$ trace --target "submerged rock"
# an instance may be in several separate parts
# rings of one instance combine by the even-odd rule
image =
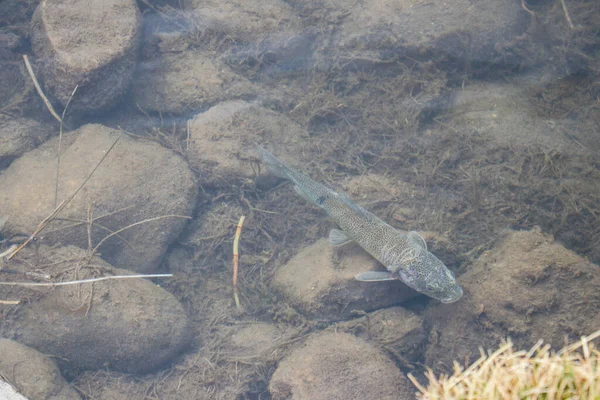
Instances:
[[[401,307],[390,307],[366,314],[359,318],[335,324],[330,328],[338,332],[347,332],[359,337],[372,344],[379,346],[387,351],[401,362],[407,361],[412,362],[421,359],[427,338],[426,332],[423,326],[423,318]]]
[[[59,369],[49,357],[33,349],[14,341],[8,339],[0,338],[0,370],[0,374],[8,379],[15,387],[22,394],[30,400],[70,400],[81,399],[78,393],[73,389],[69,385],[60,373]]]
[[[113,265],[137,271],[151,271],[156,269],[167,248],[179,235],[188,220],[181,217],[190,215],[195,205],[197,190],[195,179],[186,162],[174,153],[153,142],[136,140],[123,136],[77,195],[53,222],[46,229],[40,240],[44,243],[63,243],[88,248],[88,221],[92,221],[91,244],[95,246],[108,235],[137,222],[168,215],[178,215],[143,223],[114,235],[99,248],[102,257]],[[79,129],[63,136],[57,203],[55,205],[57,137],[14,161],[0,176],[0,211],[10,217],[4,228],[6,235],[16,233],[30,235],[60,202],[69,198],[86,179],[121,133],[101,125],[85,125]]]
[[[263,107],[258,104],[241,101],[232,101],[219,104],[196,116],[189,122],[190,136],[189,158],[191,165],[203,171],[207,171],[206,178],[216,182],[227,175],[233,175],[237,177],[251,177],[257,175],[259,166],[255,163],[257,159],[254,147],[254,143],[267,143],[274,148],[274,152],[285,160],[289,156],[293,155],[296,159],[301,155],[299,150],[308,136],[307,131],[285,116]]]
[[[128,89],[136,62],[139,44],[140,16],[135,0],[42,0],[32,19],[32,45],[46,90],[60,101],[63,106],[67,104],[75,87],[79,86],[69,106],[70,111],[98,111],[112,106]]]
[[[356,274],[370,270],[379,270],[383,268],[378,262],[358,246],[354,246],[343,254],[340,260],[336,261],[333,248],[327,239],[322,239],[301,250],[287,263],[276,271],[273,281],[273,285],[288,301],[302,312],[312,317],[330,320],[343,320],[351,316],[355,310],[364,311],[370,311],[401,303],[420,294],[399,281],[369,282],[360,282],[355,279]]]
[[[384,355],[380,350],[349,334],[328,332],[314,335],[307,342],[281,361],[270,382],[269,389],[274,400],[292,399],[305,400],[357,400],[368,399],[391,400],[414,399],[414,390],[409,382],[391,360]]]
[[[581,154],[585,152],[585,147],[592,148],[598,148],[596,134],[589,134],[585,137],[585,130],[580,127],[573,129],[572,122],[567,118],[550,118],[540,113],[540,106],[533,103],[531,91],[535,86],[524,77],[514,78],[512,84],[485,82],[472,82],[461,89],[453,92],[449,115],[445,119],[445,123],[450,125],[454,131],[467,131],[492,139],[498,148],[526,149],[541,150],[545,152],[562,152],[570,154]],[[584,142],[590,146],[583,146],[579,141]]]
[[[11,337],[46,354],[54,355],[63,368],[72,368],[84,370],[98,370],[108,368],[131,373],[143,373],[160,368],[175,357],[190,343],[191,337],[189,322],[183,308],[173,295],[146,279],[113,279],[81,285],[70,285],[53,288],[43,288],[27,295],[31,300],[15,310],[15,314],[0,326],[2,335]],[[82,279],[104,276],[133,274],[129,271],[114,268],[95,256],[87,264],[88,252],[72,246],[52,248],[42,246],[38,252],[28,250],[20,252],[14,261],[31,265],[31,270],[43,269],[45,273],[67,280]]]
[[[305,31],[301,18],[286,1],[276,0],[264,0],[260,2],[254,2],[242,0],[233,0],[225,2],[217,0],[185,0],[185,5],[195,22],[195,26],[201,26],[204,36],[225,37],[234,44],[226,49],[220,58],[233,68],[244,67],[251,76],[259,70],[268,69],[270,73],[302,72],[310,69],[309,62],[312,56],[312,47],[315,42],[316,34],[309,29]]]
[[[254,85],[245,78],[237,75],[227,66],[217,61],[212,57],[201,52],[189,50],[181,53],[164,53],[157,59],[152,59],[139,64],[133,87],[133,99],[143,110],[176,114],[182,114],[200,111],[223,101],[255,96],[258,90]]]
[[[496,348],[502,339],[510,337],[517,348],[529,349],[541,338],[555,349],[564,346],[565,335],[572,340],[594,332],[600,324],[600,277],[597,266],[565,248],[538,229],[530,231],[512,231],[492,250],[483,254],[458,281],[465,289],[465,296],[458,303],[437,305],[427,310],[425,315],[426,325],[431,328],[430,341],[426,354],[426,364],[437,370],[451,371],[453,360],[476,360],[480,356],[479,347],[486,349]]]
[[[278,31],[290,31],[300,26],[300,18],[294,14],[293,9],[285,1],[277,0],[266,0],[259,2],[250,2],[243,0],[233,0],[225,2],[217,0],[184,0],[186,8],[190,9],[193,15],[212,31],[225,35],[236,42],[258,42],[265,39],[268,35]]]
[[[54,131],[53,127],[47,126],[30,119],[18,118],[4,122],[0,121],[0,169],[8,166],[10,162],[24,153],[35,148],[49,138]]]

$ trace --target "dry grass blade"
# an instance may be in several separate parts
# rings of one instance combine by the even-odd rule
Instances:
[[[16,305],[20,304],[20,301],[18,300],[0,300],[0,304],[3,305]]]
[[[565,18],[570,28],[570,29],[574,29],[574,26],[571,19],[566,5],[565,0],[560,0],[561,6],[562,4],[563,11],[565,15]]]
[[[31,78],[38,93],[42,98],[47,108],[52,115],[57,121],[62,123],[62,119],[56,112],[48,99],[43,92],[39,83],[36,78],[27,56],[28,55],[22,55],[28,72]]]
[[[63,130],[63,122],[68,108],[71,101],[77,90],[78,85],[76,85],[70,96],[68,101],[63,111],[60,121],[59,135],[57,155],[57,166],[55,188],[55,200],[54,205],[56,208],[58,201],[58,190],[60,171],[61,146],[62,142]]]
[[[60,282],[0,282],[0,285],[9,286],[39,287],[50,287],[71,285],[75,284],[90,283],[107,280],[123,279],[146,278],[159,278],[172,277],[174,274],[140,274],[138,275],[119,275],[109,276],[79,280]]]
[[[420,392],[418,398],[422,400],[439,399],[455,400],[462,399],[493,399],[500,398],[557,400],[570,399],[600,399],[600,352],[589,342],[600,337],[600,330],[587,337],[582,337],[580,341],[564,348],[558,352],[551,352],[549,344],[542,347],[540,341],[530,352],[520,351],[515,352],[510,341],[506,342],[494,354],[484,355],[475,364],[464,371],[456,362],[454,375],[437,377],[430,369],[426,373],[429,383],[426,388],[420,384],[409,374],[410,379]]]
[[[93,249],[90,255],[90,259],[98,251],[99,247],[109,239],[114,236],[119,234],[124,231],[142,224],[162,219],[169,218],[174,218],[191,219],[191,216],[175,215],[164,215],[143,220],[129,225],[111,233],[103,238]]]

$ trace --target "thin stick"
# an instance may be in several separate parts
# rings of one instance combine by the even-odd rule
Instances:
[[[525,3],[525,0],[521,0],[521,5],[523,9],[531,15],[534,20],[536,17],[535,13],[529,9],[528,8]]]
[[[174,215],[165,215],[163,216],[155,217],[136,222],[118,230],[104,237],[94,248],[91,253],[90,258],[96,253],[98,249],[102,244],[113,236],[117,235],[122,232],[129,229],[139,225],[157,220],[168,218],[175,218],[192,219],[192,216]]]
[[[122,275],[108,276],[96,278],[92,278],[80,280],[60,282],[49,283],[31,282],[0,282],[0,285],[11,286],[17,286],[38,287],[42,286],[47,287],[62,286],[85,283],[89,283],[107,280],[118,279],[148,278],[159,278],[172,277],[174,274],[143,274],[141,275]]]
[[[78,85],[76,85],[70,96],[66,105],[63,111],[62,116],[60,120],[59,137],[58,145],[57,160],[57,167],[55,185],[55,198],[54,205],[56,208],[57,204],[59,179],[61,148],[63,131],[63,123],[66,112],[73,97],[76,91],[77,91]]]
[[[572,22],[566,5],[564,0],[560,0],[565,16],[566,19],[569,25],[570,29],[574,29],[574,26]]]
[[[44,219],[38,226],[32,235],[11,254],[8,258],[10,260],[32,240],[53,220],[55,216],[59,214],[62,210],[77,194],[89,180],[94,173],[111,151],[124,134],[121,134],[113,143],[81,185],[77,189],[69,198],[64,200],[53,210],[51,214]]]
[[[48,99],[43,92],[36,78],[32,68],[29,62],[28,56],[24,53],[23,58],[30,76],[38,93],[42,98],[47,108],[52,115],[57,121],[62,122],[61,118],[56,112]]]
[[[21,302],[18,300],[0,300],[0,304],[3,305],[17,305]]]
[[[234,239],[233,248],[233,261],[232,259],[233,267],[233,280],[234,298],[237,308],[241,310],[241,307],[238,295],[237,286],[237,282],[239,262],[239,242],[242,228],[244,220],[245,220],[245,216],[241,216],[239,221],[237,227]]]

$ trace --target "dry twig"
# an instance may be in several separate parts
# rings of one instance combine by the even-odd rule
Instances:
[[[62,122],[61,118],[56,112],[48,99],[43,92],[39,83],[36,78],[32,68],[28,59],[28,56],[24,54],[23,57],[26,67],[38,93],[42,98],[47,108],[52,115],[58,122]]]
[[[70,96],[68,101],[63,111],[60,121],[59,135],[57,157],[57,166],[55,188],[55,198],[54,205],[56,208],[58,201],[58,190],[59,182],[60,166],[61,148],[63,132],[63,123],[65,115],[71,101],[77,90],[78,85],[76,85]]]
[[[239,262],[239,241],[244,220],[245,220],[245,216],[241,216],[239,221],[237,227],[234,239],[233,248],[233,258],[232,262],[233,270],[233,279],[234,298],[237,308],[241,309],[237,288],[237,282]]]
[[[49,287],[62,286],[85,283],[90,283],[107,280],[120,279],[145,278],[159,278],[172,277],[174,274],[141,274],[139,275],[119,275],[85,279],[79,280],[60,282],[0,282],[0,285],[9,286],[43,287]]]
[[[570,28],[570,29],[574,29],[574,26],[570,17],[566,4],[564,0],[560,0],[560,2],[562,6],[565,17]]]

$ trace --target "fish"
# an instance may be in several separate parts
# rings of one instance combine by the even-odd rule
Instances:
[[[463,296],[463,290],[452,273],[443,262],[428,250],[426,242],[420,234],[414,231],[408,232],[396,229],[354,202],[345,194],[336,192],[295,170],[263,148],[255,144],[263,163],[272,174],[292,182],[296,193],[309,202],[321,208],[342,229],[331,229],[328,239],[332,246],[342,246],[352,242],[356,243],[386,267],[387,271],[368,271],[357,274],[354,279],[365,282],[376,282],[392,280],[399,280],[415,290],[444,303],[452,303],[457,301]]]

